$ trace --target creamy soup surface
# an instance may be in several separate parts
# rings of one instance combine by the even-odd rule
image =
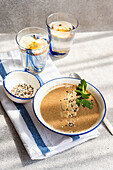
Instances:
[[[43,118],[51,127],[57,130],[70,133],[83,131],[91,127],[97,120],[99,116],[99,107],[97,102],[93,95],[91,94],[88,100],[90,100],[92,103],[92,109],[81,107],[83,106],[78,107],[76,104],[76,102],[75,98],[76,98],[75,94],[75,90],[77,86],[77,85],[66,84],[66,85],[61,87],[57,87],[49,92],[43,99],[40,106],[40,111]],[[90,91],[85,91],[88,92]]]

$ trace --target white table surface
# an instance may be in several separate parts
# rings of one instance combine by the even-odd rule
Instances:
[[[0,104],[0,169],[4,170],[6,169],[10,170],[15,169],[24,169],[29,170],[41,169],[39,170],[47,169],[51,170],[56,169],[63,169],[67,170],[69,169],[80,170],[84,169],[85,170],[93,170],[97,169],[99,170],[104,169],[113,170],[113,137],[108,131],[103,124],[98,127],[100,134],[98,138],[94,139],[80,145],[69,150],[54,156],[45,160],[37,161],[38,160],[33,161],[30,159],[19,137],[10,120]],[[113,125],[113,31],[102,31],[100,32],[92,32],[76,33],[75,39],[73,45],[69,54],[65,58],[61,58],[53,61],[58,69],[62,76],[67,76],[71,72],[75,72],[79,74],[83,78],[87,81],[94,85],[100,90],[104,97],[106,101],[107,107],[107,117]],[[0,52],[3,52],[11,50],[18,48],[15,41],[15,34],[0,34]]]

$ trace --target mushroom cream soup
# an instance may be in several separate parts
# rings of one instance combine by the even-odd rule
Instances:
[[[85,108],[82,106],[80,104],[79,108],[77,104],[76,105],[77,94],[75,91],[77,87],[77,85],[67,84],[64,85],[66,86],[57,87],[49,92],[43,99],[40,106],[40,111],[43,118],[45,122],[51,126],[53,128],[60,131],[72,133],[75,132],[79,132],[87,129],[91,127],[97,120],[99,116],[99,108],[98,104],[96,100],[92,94],[90,95],[88,101],[89,99],[92,103],[92,109],[90,109],[86,107]],[[86,93],[89,93],[88,89],[87,91],[86,89]]]

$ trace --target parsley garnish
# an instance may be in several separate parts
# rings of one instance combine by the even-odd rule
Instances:
[[[91,94],[91,93],[86,94],[85,92],[86,90],[87,84],[85,80],[83,78],[80,83],[76,89],[75,92],[77,92],[78,98],[76,99],[76,103],[78,106],[82,105],[84,107],[88,107],[86,108],[92,109],[92,102],[88,100],[85,99],[88,99]]]

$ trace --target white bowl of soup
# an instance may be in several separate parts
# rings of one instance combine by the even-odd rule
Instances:
[[[79,79],[68,77],[62,77],[60,78],[54,79],[49,81],[42,86],[36,93],[33,100],[33,109],[36,116],[39,121],[47,128],[57,133],[65,135],[80,135],[85,134],[92,131],[98,127],[102,122],[106,114],[106,103],[103,96],[99,90],[94,86],[91,84],[87,82],[87,87],[86,94],[91,93],[88,100],[91,102],[92,106],[90,109],[87,107],[83,107],[83,104],[79,106],[76,102],[77,97],[80,97],[76,91],[75,93],[75,91],[80,83],[81,80]]]

